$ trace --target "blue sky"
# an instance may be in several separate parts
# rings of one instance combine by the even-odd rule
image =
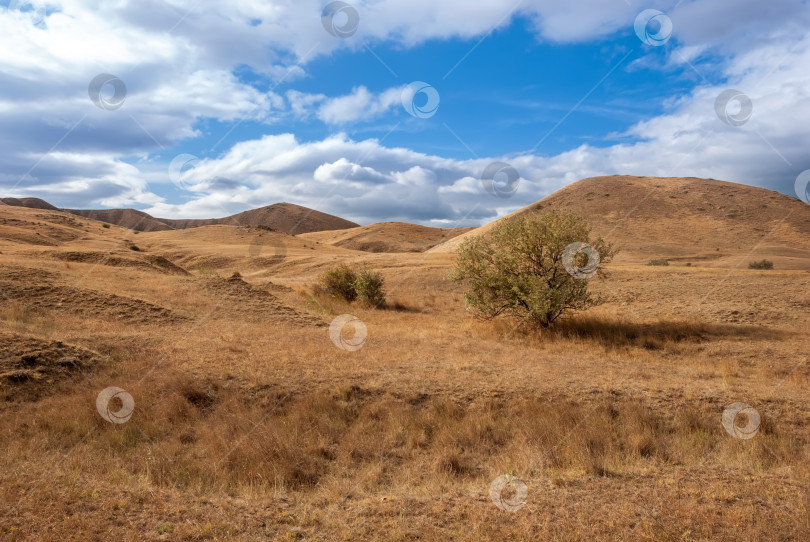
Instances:
[[[60,206],[82,208],[133,207],[164,217],[216,217],[285,200],[364,223],[401,220],[441,226],[473,226],[509,213],[583,177],[614,174],[708,177],[762,186],[795,195],[797,176],[810,167],[806,145],[810,115],[810,10],[803,0],[650,2],[587,0],[572,2],[491,0],[473,5],[455,0],[371,0],[334,4],[312,1],[149,1],[96,4],[82,0],[11,1],[0,11],[1,77],[0,182],[4,196],[38,196]],[[481,175],[495,161],[513,167],[521,179],[510,190],[489,194]],[[419,118],[408,113],[409,103],[421,108],[427,94],[407,91],[413,82],[423,82],[438,99],[438,108]],[[346,37],[331,35],[321,17],[336,10],[337,27],[356,17]],[[716,110],[717,97],[730,88],[737,91],[722,113]],[[110,102],[115,83],[127,87],[120,103]],[[95,104],[87,88],[94,79],[101,83]],[[753,112],[737,111],[747,100]]]

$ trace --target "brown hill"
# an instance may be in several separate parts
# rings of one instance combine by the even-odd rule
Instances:
[[[64,210],[77,215],[139,231],[162,231],[214,225],[230,225],[267,228],[290,234],[343,229],[356,227],[359,225],[339,217],[290,203],[279,203],[246,211],[223,218],[203,219],[167,219],[154,217],[144,212],[132,209],[82,210],[72,209]]]
[[[72,214],[116,225],[137,231],[162,231],[174,229],[176,228],[167,224],[161,219],[157,219],[146,213],[138,210],[130,209],[109,209],[97,210],[63,209]]]
[[[468,236],[484,234],[501,220],[549,209],[569,209],[580,213],[593,225],[595,233],[604,237],[621,249],[616,261],[628,263],[645,263],[652,259],[665,259],[673,263],[736,264],[742,258],[768,257],[776,262],[778,267],[808,266],[810,258],[810,206],[792,197],[770,190],[733,183],[707,179],[607,176],[581,180],[507,216],[436,246],[429,252],[453,252]]]
[[[7,205],[47,210],[58,210],[58,208],[39,198],[30,197],[26,198],[0,198],[0,202]]]
[[[439,243],[469,231],[475,228],[458,228],[450,229],[430,227],[400,222],[385,222],[336,231],[323,231],[304,234],[302,237],[323,243],[350,249],[376,253],[385,252],[395,253],[406,252],[423,252]]]
[[[274,230],[290,234],[296,234],[320,231],[337,230],[358,227],[356,223],[325,213],[290,203],[279,203],[246,211],[220,219],[157,219],[177,229],[220,224],[254,227],[267,227]]]

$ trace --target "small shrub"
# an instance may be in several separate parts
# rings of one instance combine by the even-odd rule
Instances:
[[[336,267],[328,270],[319,277],[319,283],[325,293],[331,296],[345,301],[351,303],[357,298],[357,292],[355,286],[357,275],[351,268],[345,265],[340,265]]]
[[[654,259],[649,261],[646,265],[651,266],[669,266],[669,264],[668,260],[658,259]]]
[[[217,275],[217,270],[214,268],[210,266],[204,265],[198,265],[196,269],[200,275]]]
[[[363,303],[372,306],[380,306],[385,303],[384,280],[380,273],[372,271],[368,269],[362,269],[357,274],[355,282],[355,287],[357,298]]]
[[[109,229],[111,227],[110,224],[104,223],[103,222],[102,227],[105,228]]]
[[[692,265],[692,263],[691,262],[687,262],[685,265],[687,266],[685,267],[691,267]]]
[[[774,265],[773,262],[766,259],[759,261],[749,262],[748,267],[750,269],[761,269],[768,270],[773,269]]]
[[[377,307],[385,304],[384,280],[380,273],[362,267],[359,272],[344,264],[328,270],[321,275],[316,289],[332,297],[350,303],[358,300],[366,305]]]

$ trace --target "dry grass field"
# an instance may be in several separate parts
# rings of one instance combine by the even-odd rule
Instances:
[[[254,228],[223,225],[142,233],[57,211],[0,206],[0,439],[0,534],[8,540],[684,540],[809,540],[810,532],[810,207],[786,196],[727,182],[627,178],[581,181],[539,203],[543,208],[566,207],[581,211],[621,252],[592,287],[605,303],[544,332],[528,329],[507,320],[477,322],[465,310],[462,287],[446,279],[455,257],[448,245],[469,232],[424,252],[366,252],[334,245],[340,231],[294,236]],[[344,304],[311,292],[318,275],[336,263],[362,264],[383,273],[389,305],[376,309]],[[734,438],[722,425],[723,410],[737,401],[752,406],[761,418],[753,439]],[[330,321],[347,312],[362,321],[368,333],[361,349],[343,350],[330,340]],[[105,421],[96,405],[99,394],[108,387],[119,387],[132,397],[134,408],[127,420]],[[510,505],[497,506],[490,495],[491,483],[506,474],[525,483],[525,500],[511,483],[502,496]],[[749,270],[747,262],[765,257],[775,262],[774,270]],[[118,395],[107,404],[107,412],[126,410],[126,396]],[[406,245],[427,248],[441,239],[432,235]],[[653,258],[669,259],[669,266],[644,265]],[[353,324],[340,337],[352,345]]]

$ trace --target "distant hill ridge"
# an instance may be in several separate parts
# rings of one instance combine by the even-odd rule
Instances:
[[[1,198],[0,202],[7,205],[49,210],[60,210],[82,217],[100,221],[143,232],[163,231],[219,224],[262,227],[289,234],[294,234],[355,228],[358,224],[339,217],[290,203],[278,203],[246,211],[223,218],[207,219],[167,219],[154,217],[142,211],[131,209],[104,209],[98,210],[60,209],[39,198]]]
[[[453,253],[464,240],[477,235],[485,235],[501,221],[550,209],[568,209],[582,215],[593,227],[594,233],[615,244],[620,251],[615,260],[619,264],[643,264],[653,260],[666,260],[674,264],[730,267],[747,265],[749,261],[766,257],[775,261],[776,269],[801,268],[810,253],[810,206],[796,198],[767,189],[711,179],[646,177],[616,175],[590,178],[573,183],[538,201],[497,220],[473,229],[447,229],[392,222],[362,226],[338,217],[289,203],[279,203],[217,219],[159,219],[133,209],[89,210],[63,210],[83,217],[142,231],[169,231],[211,225],[235,225],[268,228],[286,234],[304,234],[303,239],[343,248],[371,252],[410,252]],[[3,198],[0,202],[9,205],[46,210],[60,210],[39,198]]]
[[[45,201],[39,198],[28,197],[30,198],[0,198],[0,202],[7,205],[48,210],[61,210]]]

